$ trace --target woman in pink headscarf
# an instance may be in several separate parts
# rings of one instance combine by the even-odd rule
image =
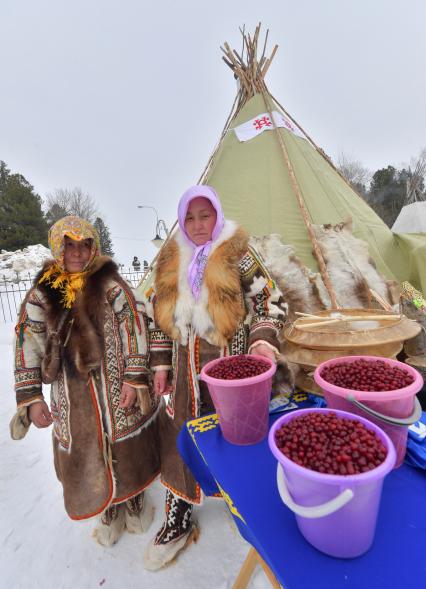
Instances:
[[[214,189],[203,184],[188,189],[181,198],[178,208],[179,229],[163,248],[157,262],[154,288],[150,294],[155,325],[151,332],[151,365],[154,372],[154,390],[159,395],[170,393],[161,438],[162,482],[167,488],[165,522],[145,552],[145,567],[154,570],[159,569],[170,561],[198,535],[197,524],[191,520],[193,505],[201,503],[201,489],[180,457],[176,445],[177,435],[186,421],[215,411],[206,385],[198,379],[202,366],[212,359],[225,355],[252,353],[263,355],[274,359],[279,347],[278,337],[287,313],[287,306],[255,251],[249,246],[247,233],[232,221],[225,220],[220,201]]]

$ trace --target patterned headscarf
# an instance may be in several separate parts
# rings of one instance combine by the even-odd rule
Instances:
[[[96,230],[87,220],[74,216],[67,216],[57,221],[51,228],[49,232],[48,239],[49,246],[53,257],[55,261],[42,276],[38,283],[47,282],[52,288],[59,289],[62,294],[62,302],[65,308],[71,308],[75,300],[77,292],[83,289],[87,273],[95,258],[100,255],[100,245],[99,236]],[[82,272],[74,273],[67,272],[64,261],[65,241],[66,236],[76,241],[82,241],[86,239],[91,239],[91,252],[89,260]]]
[[[186,241],[193,249],[193,254],[188,269],[188,280],[190,287],[196,301],[199,296],[205,268],[210,251],[213,243],[221,233],[225,221],[221,203],[215,191],[212,187],[205,185],[196,185],[189,188],[182,196],[179,202],[178,209],[178,221],[180,229]],[[189,237],[185,228],[185,221],[187,212],[191,201],[199,196],[208,199],[214,208],[217,214],[216,223],[212,233],[212,239],[201,245],[196,245]]]

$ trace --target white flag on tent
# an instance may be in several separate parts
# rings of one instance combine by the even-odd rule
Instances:
[[[300,137],[304,138],[303,134],[292,123],[289,119],[282,114],[276,111],[271,112],[273,119],[272,122],[269,113],[262,113],[250,120],[234,128],[234,130],[240,142],[248,141],[267,130],[274,129],[274,122],[276,127],[280,127],[285,128]]]

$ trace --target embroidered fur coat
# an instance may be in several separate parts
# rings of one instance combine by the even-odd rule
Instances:
[[[173,390],[167,405],[167,413],[161,417],[161,476],[163,484],[187,501],[198,503],[202,500],[200,488],[180,458],[176,448],[176,437],[186,420],[214,411],[213,405],[206,385],[198,379],[202,366],[212,359],[225,355],[247,353],[254,344],[261,342],[278,351],[280,334],[287,314],[287,306],[258,255],[248,244],[248,235],[232,221],[226,221],[223,230],[212,246],[205,270],[199,300],[195,301],[188,283],[187,270],[193,251],[179,232],[162,248],[156,267],[155,285],[149,299],[148,307],[153,318],[150,331],[151,344],[151,365],[154,370],[167,369],[173,373]]]
[[[120,503],[141,492],[159,473],[158,438],[158,400],[150,393],[146,323],[142,304],[136,300],[131,289],[119,275],[115,264],[109,258],[101,257],[95,260],[85,284],[70,311],[66,312],[60,302],[60,293],[46,284],[35,286],[28,292],[22,306],[16,331],[15,382],[18,410],[12,429],[12,437],[22,437],[26,431],[15,427],[23,423],[28,426],[27,407],[42,398],[42,382],[51,384],[51,411],[53,419],[53,447],[56,473],[63,486],[65,508],[71,519],[85,519],[100,513],[113,503]],[[145,402],[128,409],[119,408],[119,398],[123,381],[138,389],[138,397]],[[48,266],[49,261],[35,280],[35,285]]]

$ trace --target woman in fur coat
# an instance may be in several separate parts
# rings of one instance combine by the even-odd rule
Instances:
[[[49,233],[49,245],[54,259],[46,262],[23,302],[16,330],[15,373],[15,386],[18,410],[11,423],[11,433],[15,440],[23,437],[31,423],[41,429],[53,423],[53,445],[56,474],[63,486],[65,508],[71,519],[78,520],[100,516],[93,536],[103,545],[112,545],[126,528],[131,532],[144,532],[152,521],[153,509],[144,496],[144,490],[159,473],[158,438],[159,399],[150,392],[146,324],[141,303],[136,300],[131,288],[119,275],[116,265],[110,258],[99,255],[99,239],[96,231],[87,221],[70,215],[55,223]],[[41,383],[51,383],[50,411],[43,397]]]
[[[221,204],[214,190],[204,184],[188,189],[181,198],[178,209],[179,230],[162,249],[157,263],[154,287],[147,295],[154,319],[151,334],[151,365],[154,372],[154,389],[158,395],[170,393],[166,413],[161,416],[161,479],[166,488],[166,517],[163,525],[148,547],[144,559],[146,568],[156,570],[168,563],[186,546],[198,536],[197,524],[191,520],[193,505],[201,502],[200,487],[180,457],[176,445],[177,435],[186,421],[215,411],[206,385],[198,379],[202,366],[220,356],[247,353],[261,354],[274,360],[279,350],[279,335],[287,314],[287,305],[255,251],[248,244],[248,237],[244,230],[231,221],[224,219]],[[167,383],[172,375],[173,381],[172,387]]]

